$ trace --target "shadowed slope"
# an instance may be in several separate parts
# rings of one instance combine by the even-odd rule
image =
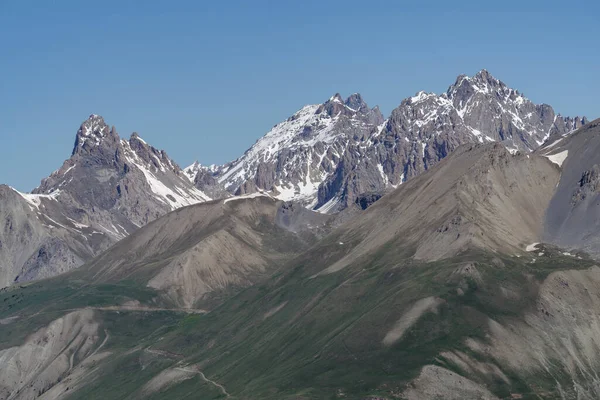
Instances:
[[[544,240],[566,248],[575,248],[582,249],[596,256],[600,256],[600,118],[588,124],[567,136],[558,138],[537,151],[561,167],[561,178],[545,216],[545,231]]]

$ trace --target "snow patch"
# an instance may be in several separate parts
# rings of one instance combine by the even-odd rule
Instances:
[[[75,168],[76,165],[72,165],[74,166],[70,166],[67,170],[63,172],[63,175],[65,175],[74,168]]]
[[[537,243],[533,243],[527,246],[525,250],[528,252],[530,252],[535,251],[535,250],[540,243],[536,242]]]
[[[34,211],[34,208],[39,210],[41,203],[42,199],[46,199],[50,200],[57,201],[57,199],[62,192],[58,189],[54,191],[50,194],[34,194],[22,193],[15,189],[11,188],[14,191],[26,200],[30,206],[30,210]]]
[[[223,205],[231,201],[233,201],[245,199],[250,199],[260,197],[265,197],[273,199],[273,197],[266,193],[262,192],[254,192],[256,193],[244,194],[246,195],[235,196],[228,198],[223,201]]]
[[[545,147],[544,150],[547,150],[555,146],[563,140],[562,136],[561,138],[560,138],[554,142]]]
[[[506,148],[509,152],[511,155],[515,155],[519,150],[519,149],[515,147],[515,148],[510,147],[506,146]]]
[[[320,208],[316,209],[316,211],[323,214],[327,214],[337,206],[339,202],[339,200],[336,196],[327,202],[322,206]]]
[[[379,172],[384,182],[387,184],[388,180],[386,175],[385,174],[383,166],[379,163],[377,166]]]
[[[66,217],[69,222],[71,222],[76,228],[81,229],[88,228],[91,226],[83,224],[82,224],[71,218],[67,217]]]
[[[564,150],[564,151],[551,155],[545,155],[544,157],[548,158],[550,161],[556,164],[560,167],[561,167],[568,155],[568,150]]]

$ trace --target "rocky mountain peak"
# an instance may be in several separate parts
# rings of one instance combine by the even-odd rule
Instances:
[[[367,104],[359,93],[355,93],[344,100],[340,94],[338,93],[332,96],[324,103],[318,106],[315,112],[316,116],[323,113],[332,118],[336,118],[342,116],[353,118],[360,113],[361,117],[369,116],[372,123],[377,123],[377,120],[383,121],[383,117],[378,107],[370,109]]]
[[[128,142],[129,147],[135,154],[134,158],[138,158],[143,161],[144,165],[148,165],[151,169],[164,172],[170,170],[177,174],[181,171],[180,167],[170,159],[166,151],[155,148],[143,140],[137,132],[133,132]],[[127,154],[127,149],[124,150]]]
[[[135,141],[136,142],[140,142],[140,143],[145,145],[146,143],[137,132],[133,132],[130,137],[130,143]]]
[[[351,95],[344,102],[346,106],[352,109],[359,111],[359,110],[363,111],[368,108],[367,104],[359,93],[355,93]]]
[[[356,113],[357,110],[349,107],[339,93],[337,93],[331,97],[316,110],[315,114],[320,114],[324,112],[330,117],[334,118],[343,115],[350,116]]]
[[[482,69],[474,75],[473,79],[477,81],[498,82],[499,82],[499,80],[492,76],[487,69]]]
[[[62,166],[41,182],[40,186],[28,194],[20,194],[21,201],[13,206],[29,215],[33,225],[21,227],[26,236],[35,229],[36,238],[27,249],[21,248],[16,259],[10,261],[11,279],[27,280],[55,274],[76,267],[134,231],[139,227],[175,209],[209,200],[209,196],[199,190],[182,174],[179,166],[169,158],[166,152],[149,145],[135,132],[128,140],[120,139],[115,128],[110,128],[100,116],[92,115],[81,124],[76,134],[75,145],[72,155]],[[0,197],[6,197],[0,186]],[[6,262],[0,258],[0,264]]]
[[[446,93],[446,96],[451,99],[463,100],[477,94],[486,95],[502,95],[506,92],[513,95],[520,95],[517,91],[509,88],[501,81],[492,76],[487,70],[483,69],[472,77],[462,74],[458,76],[454,84],[449,87]]]
[[[201,170],[202,166],[198,161],[194,161],[194,163],[183,169],[184,175],[192,182],[193,182],[196,176],[200,170]]]
[[[80,126],[77,132],[72,155],[91,152],[95,148],[106,145],[110,146],[118,143],[119,137],[117,132],[114,126],[111,128],[106,124],[102,116],[95,114],[91,114]]]
[[[130,137],[130,138],[127,142],[130,148],[138,154],[142,153],[146,153],[153,150],[159,151],[150,146],[146,143],[137,132],[133,132]]]

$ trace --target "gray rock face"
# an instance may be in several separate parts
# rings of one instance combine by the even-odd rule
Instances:
[[[377,107],[370,109],[358,93],[343,100],[338,93],[321,105],[306,106],[284,122],[277,125],[236,161],[202,172],[202,178],[193,180],[198,187],[205,191],[220,186],[231,193],[242,194],[260,190],[273,191],[279,199],[300,201],[307,207],[324,212],[335,212],[354,204],[366,193],[383,193],[420,174],[445,157],[457,147],[466,143],[500,142],[512,153],[533,151],[553,136],[563,135],[587,123],[585,117],[561,117],[549,105],[535,105],[516,90],[510,88],[484,70],[472,77],[462,75],[441,95],[422,92],[403,100],[386,121]]]
[[[100,223],[107,218],[111,219],[115,215],[121,215],[115,226],[123,225],[122,229],[107,227],[108,230],[119,231],[119,235],[124,234],[168,212],[180,207],[208,200],[208,196],[194,188],[186,178],[180,167],[170,159],[165,152],[148,145],[137,133],[132,134],[129,140],[120,139],[114,127],[110,129],[101,117],[92,114],[79,128],[71,158],[66,161],[60,169],[42,181],[41,185],[32,192],[36,194],[50,194],[59,191],[62,202],[86,211],[88,220],[97,218]]]
[[[600,184],[600,167],[598,164],[594,164],[591,169],[583,172],[580,180],[579,181],[579,188],[576,189],[572,197],[572,205],[576,205],[587,198],[593,196],[599,192]]]
[[[103,235],[93,235],[92,230],[81,225],[81,231],[64,217],[60,219],[63,223],[57,221],[62,214],[60,206],[54,195],[39,195],[21,194],[8,186],[0,185],[0,221],[2,221],[2,229],[0,233],[0,286],[5,287],[16,281],[52,276],[78,266],[91,254],[92,246],[101,249],[108,247],[110,239]]]
[[[52,276],[80,265],[145,224],[177,208],[209,200],[209,197],[194,187],[177,164],[172,161],[165,152],[148,145],[135,132],[128,141],[121,139],[114,127],[109,128],[101,116],[92,115],[82,124],[77,133],[71,157],[65,161],[62,167],[41,182],[40,186],[30,194],[23,194],[7,187],[0,191],[0,217],[6,227],[0,248],[1,269],[0,274],[0,287],[15,282]]]

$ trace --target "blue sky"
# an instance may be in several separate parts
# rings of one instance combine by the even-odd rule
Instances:
[[[600,116],[600,55],[598,51],[600,7],[594,2],[570,2],[562,8],[549,1],[506,1],[492,7],[481,1],[448,2],[354,1],[169,1],[34,1],[0,0],[0,149],[0,182],[28,192],[69,157],[77,127],[91,113],[99,114],[125,138],[135,131],[156,147],[164,149],[183,167],[197,159],[204,164],[223,163],[237,157],[275,124],[288,117],[305,104],[322,102],[338,91],[344,96],[359,91],[370,105],[379,105],[386,115],[404,99],[420,90],[443,92],[460,73],[473,74],[483,68],[538,103],[548,103],[564,115]]]

